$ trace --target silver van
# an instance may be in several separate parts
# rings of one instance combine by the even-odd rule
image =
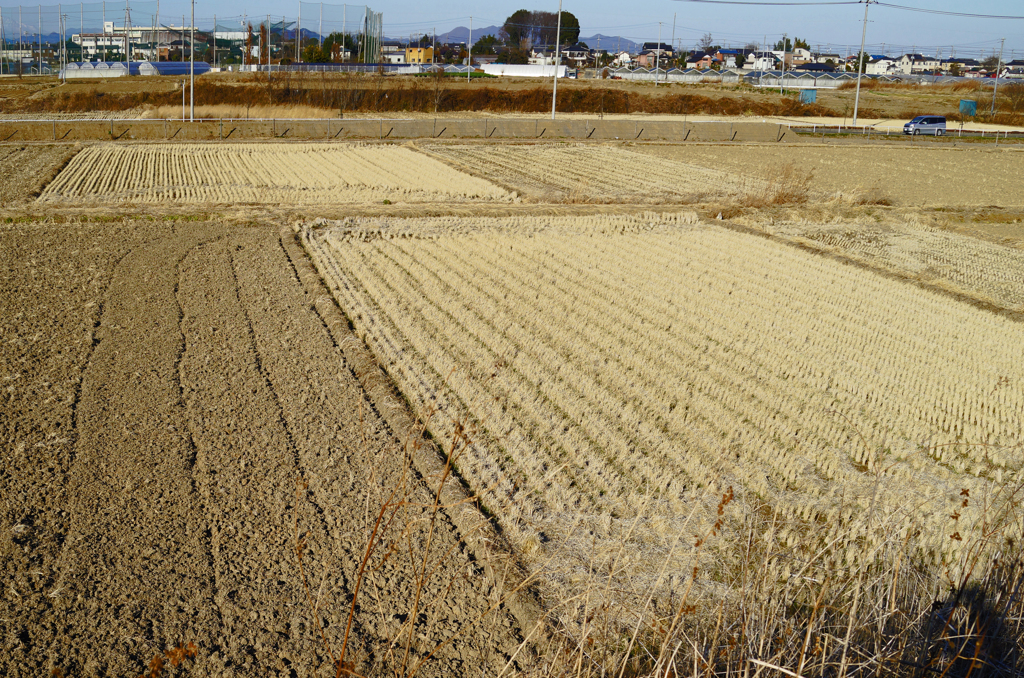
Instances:
[[[919,116],[904,125],[903,133],[911,135],[932,134],[935,136],[942,136],[946,131],[946,118],[939,116]]]

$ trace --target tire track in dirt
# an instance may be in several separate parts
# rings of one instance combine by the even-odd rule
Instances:
[[[84,375],[78,413],[75,463],[70,470],[67,492],[71,523],[59,562],[58,591],[53,614],[66,625],[48,650],[54,666],[80,674],[128,674],[143,669],[154,655],[181,642],[210,645],[210,629],[217,627],[210,601],[212,579],[203,538],[201,507],[192,485],[190,442],[176,381],[176,361],[182,347],[177,306],[173,299],[177,262],[200,240],[211,237],[194,228],[185,233],[159,240],[129,253],[114,271],[88,371]]]
[[[260,234],[232,249],[235,273],[265,373],[278,397],[310,495],[309,508],[328,529],[330,541],[323,545],[341,556],[344,580],[353,583],[374,515],[392,488],[407,484],[406,500],[419,505],[408,508],[404,523],[387,536],[395,544],[405,542],[405,551],[384,562],[364,584],[360,598],[362,671],[391,670],[401,659],[405,642],[398,642],[393,653],[387,649],[407,618],[416,591],[414,567],[420,564],[425,552],[434,574],[423,588],[424,604],[416,621],[413,663],[453,633],[461,633],[457,642],[440,648],[435,661],[424,666],[424,675],[456,675],[468,669],[497,671],[504,665],[521,638],[514,618],[504,606],[477,623],[488,607],[490,586],[480,565],[474,562],[446,510],[441,510],[432,525],[425,518],[433,497],[426,482],[410,468],[406,455],[380,419],[313,306],[292,265],[270,264],[290,261],[280,240]],[[337,623],[348,610],[348,598],[338,598],[332,572],[313,572],[313,578],[328,574],[328,593],[340,604],[323,607],[333,645],[340,646],[340,639],[330,633],[343,631]],[[424,546],[431,528],[433,542],[429,550]]]
[[[182,262],[178,296],[183,312],[182,326],[186,347],[181,366],[181,381],[191,432],[196,444],[196,478],[211,536],[214,578],[214,600],[223,618],[220,646],[210,658],[210,669],[235,667],[246,673],[288,670],[293,664],[318,673],[329,672],[323,663],[329,660],[316,645],[317,635],[310,622],[293,557],[295,488],[300,474],[275,394],[267,381],[239,295],[229,250],[237,245],[231,238],[197,248]],[[322,554],[310,553],[306,557],[317,563]],[[314,528],[314,536],[322,542],[323,530]],[[330,552],[322,555],[330,566]]]
[[[0,324],[0,362],[3,366],[0,426],[3,454],[0,458],[0,535],[0,579],[5,583],[0,599],[0,674],[7,676],[47,674],[45,650],[58,630],[51,621],[53,601],[61,594],[55,585],[56,567],[71,520],[66,508],[68,470],[73,466],[82,375],[87,371],[96,345],[93,335],[99,325],[113,272],[133,248],[157,234],[125,230],[120,224],[104,225],[69,223],[57,226],[32,224],[4,227],[0,233],[0,274],[6,311]]]

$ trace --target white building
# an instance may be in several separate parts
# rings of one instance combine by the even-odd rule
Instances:
[[[899,68],[898,60],[887,58],[874,59],[868,62],[865,69],[866,74],[879,75],[889,75],[897,73]]]
[[[123,54],[126,47],[133,55],[155,58],[156,45],[167,45],[174,41],[188,41],[192,27],[168,25],[158,26],[132,26],[126,31],[124,26],[117,26],[109,20],[104,25],[102,33],[81,33],[71,35],[71,41],[82,48],[83,59],[92,59],[109,52]],[[138,45],[146,45],[144,50],[139,49]]]

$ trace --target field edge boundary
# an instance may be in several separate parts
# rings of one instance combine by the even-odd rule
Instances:
[[[325,284],[297,227],[286,226],[280,230],[280,240],[302,285],[313,302],[313,307],[343,355],[349,367],[395,438],[407,451],[417,472],[425,478],[439,477],[443,470],[442,453],[424,431],[391,378],[380,365],[376,357],[351,330],[349,320]],[[478,509],[460,479],[445,482],[441,496],[443,504],[461,506],[463,510],[445,511],[460,532],[460,540],[483,569],[489,585],[510,594],[501,603],[516,617],[528,645],[535,644],[535,629],[542,626],[545,615],[534,582],[505,538],[499,533],[491,519]],[[513,565],[502,572],[496,571],[484,544],[490,544],[503,554]],[[386,407],[379,406],[388,401],[402,403]],[[400,432],[407,432],[408,441],[403,441]],[[468,539],[475,531],[479,536]]]

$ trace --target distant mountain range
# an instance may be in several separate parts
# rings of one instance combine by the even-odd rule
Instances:
[[[638,51],[640,45],[628,39],[617,36],[610,36],[598,34],[588,37],[580,36],[580,42],[585,43],[590,49],[602,49],[610,53],[623,51],[627,51],[631,53]]]

